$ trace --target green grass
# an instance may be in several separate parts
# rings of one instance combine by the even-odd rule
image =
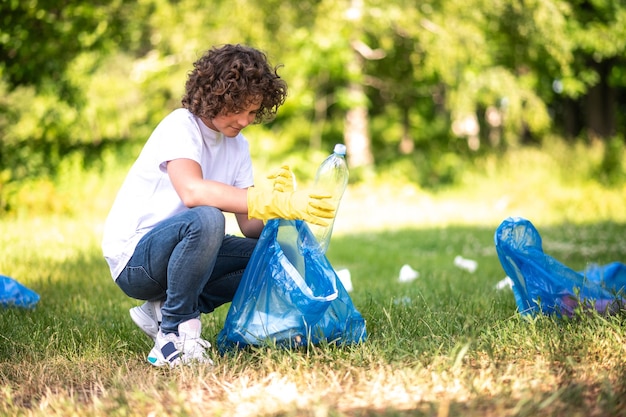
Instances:
[[[354,288],[352,299],[367,321],[368,339],[363,345],[345,347],[321,346],[295,351],[259,348],[221,356],[213,351],[214,367],[186,367],[174,370],[153,368],[144,360],[152,344],[131,322],[127,309],[139,303],[126,297],[113,283],[100,252],[99,241],[106,204],[116,187],[110,181],[98,188],[100,196],[84,200],[83,214],[22,216],[0,220],[0,274],[11,276],[39,293],[42,299],[35,310],[9,309],[0,310],[0,415],[47,416],[162,416],[443,416],[626,415],[625,313],[607,317],[591,314],[565,320],[548,317],[524,318],[517,314],[512,292],[493,288],[504,276],[492,242],[495,228],[509,214],[522,214],[535,223],[543,239],[545,252],[574,269],[582,269],[590,262],[604,263],[626,260],[624,189],[607,189],[588,183],[575,184],[549,180],[523,183],[523,176],[508,178],[525,190],[536,190],[527,201],[515,194],[502,177],[487,175],[458,190],[432,194],[404,184],[353,186],[345,196],[328,256],[335,268],[349,268]],[[227,305],[203,318],[203,336],[213,343],[225,320]],[[453,266],[456,254],[473,259],[480,265],[473,274]],[[397,281],[401,265],[410,264],[421,276],[410,284]]]

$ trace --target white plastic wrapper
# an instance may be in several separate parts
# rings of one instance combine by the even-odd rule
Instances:
[[[477,261],[470,259],[463,258],[463,257],[459,255],[455,257],[454,261],[454,265],[458,267],[471,273],[475,272],[478,266],[478,265]]]
[[[401,267],[398,279],[399,282],[410,282],[418,278],[419,276],[419,272],[413,269],[410,265],[406,264]]]

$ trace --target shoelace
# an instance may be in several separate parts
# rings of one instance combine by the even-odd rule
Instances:
[[[188,360],[186,361],[197,359],[208,359],[205,355],[206,351],[204,350],[211,347],[210,342],[199,337],[195,338],[187,338],[187,339],[178,341],[177,346],[177,350],[181,352],[183,360]]]

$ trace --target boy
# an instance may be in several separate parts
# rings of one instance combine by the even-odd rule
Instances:
[[[130,310],[131,319],[155,341],[147,361],[156,366],[173,366],[194,361],[210,363],[205,351],[211,344],[201,338],[200,313],[211,313],[215,308],[232,300],[265,221],[274,218],[297,219],[323,225],[334,216],[335,207],[326,201],[327,196],[305,191],[294,191],[290,185],[291,173],[285,166],[278,174],[268,177],[274,180],[274,189],[263,190],[253,186],[252,166],[247,139],[240,133],[247,125],[271,120],[286,97],[287,85],[269,64],[265,55],[256,49],[240,45],[226,45],[208,50],[195,64],[189,74],[181,107],[165,117],[154,130],[124,181],[105,223],[102,248],[113,278],[127,296],[147,302]],[[225,235],[224,211],[234,213],[243,237]]]

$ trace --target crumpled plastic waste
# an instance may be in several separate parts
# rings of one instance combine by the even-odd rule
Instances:
[[[475,272],[478,266],[478,265],[477,261],[470,259],[465,258],[459,255],[455,257],[454,261],[454,265],[458,267],[471,273]]]
[[[399,274],[398,281],[406,283],[406,282],[410,282],[418,278],[419,276],[419,272],[414,269],[410,266],[410,265],[406,264],[401,267]]]
[[[500,262],[506,274],[513,282],[512,288],[518,310],[522,315],[534,315],[538,313],[561,316],[573,316],[578,309],[584,311],[595,310],[601,314],[613,314],[620,310],[626,302],[626,264],[615,262],[604,265],[591,264],[583,271],[575,271],[543,252],[541,236],[532,223],[526,219],[519,217],[509,217],[503,221],[496,231],[494,237],[496,249]]]
[[[21,284],[14,279],[0,274],[0,305],[3,307],[11,307],[34,308],[39,301],[40,297],[37,293]]]
[[[513,283],[513,282],[510,277],[508,277],[508,276],[498,282],[495,286],[495,289],[498,290],[508,289],[512,289]]]
[[[340,269],[336,271],[337,276],[343,285],[347,292],[351,292],[353,289],[353,285],[351,279],[351,274],[349,270],[344,268],[345,269]]]

